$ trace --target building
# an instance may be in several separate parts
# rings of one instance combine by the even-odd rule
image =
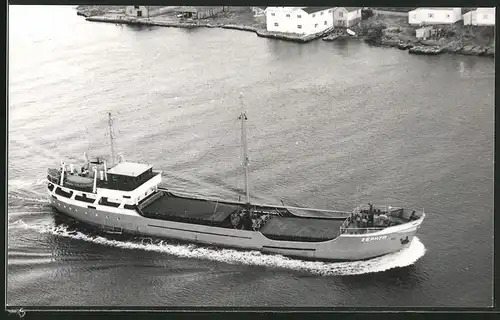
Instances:
[[[267,7],[266,12],[266,22],[267,30],[271,32],[290,33],[308,35],[322,32],[333,27],[333,7]]]
[[[257,7],[251,7],[251,9],[254,14],[254,16],[258,17],[261,16],[265,16],[265,11],[267,7],[265,6],[259,6]]]
[[[463,15],[464,25],[481,26],[495,26],[495,7],[491,8],[478,8],[475,10],[470,11]]]
[[[434,29],[434,27],[428,26],[415,30],[415,35],[417,39],[421,39],[425,40],[430,39],[435,39],[441,37],[442,31],[441,29]]]
[[[333,21],[335,27],[344,27],[348,28],[353,26],[361,20],[362,16],[362,7],[335,7],[333,10]]]
[[[227,7],[223,6],[181,6],[175,10],[175,12],[185,18],[199,19],[203,19],[215,16],[225,11],[227,11]]]
[[[462,19],[461,8],[454,8],[434,7],[432,8],[418,8],[409,12],[408,15],[409,23],[415,25],[445,24],[453,24]]]
[[[129,16],[138,17],[151,17],[155,16],[160,15],[169,11],[169,7],[161,6],[126,6],[125,9],[125,14]]]

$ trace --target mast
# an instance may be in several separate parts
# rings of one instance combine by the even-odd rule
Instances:
[[[243,99],[243,95],[244,94],[240,93],[241,113],[238,119],[242,120],[241,121],[241,136],[242,158],[242,165],[244,169],[245,186],[246,200],[247,205],[250,203],[249,186],[249,180],[248,169],[249,161],[247,145],[246,136],[246,124],[247,118],[245,110],[244,112]]]
[[[112,126],[113,123],[112,122],[111,114],[109,111],[108,116],[109,133],[110,139],[111,157],[111,162],[113,166],[115,163],[115,155],[114,144],[114,140]]]

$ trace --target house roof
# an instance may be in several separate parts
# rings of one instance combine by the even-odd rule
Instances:
[[[283,10],[289,11],[293,11],[305,8],[308,8],[306,7],[283,7],[271,6],[267,6],[266,9],[282,11]]]
[[[301,9],[309,14],[311,14],[316,12],[325,11],[323,10],[333,9],[333,6],[329,6],[331,7],[305,7]]]
[[[452,10],[456,8],[448,7],[420,7],[422,8],[418,8],[413,11],[426,10]]]
[[[140,175],[151,168],[152,168],[150,165],[137,163],[127,162],[123,162],[118,164],[109,170],[108,169],[108,173],[112,174],[136,177]]]

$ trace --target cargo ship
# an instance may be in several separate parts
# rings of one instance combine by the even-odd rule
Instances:
[[[159,186],[162,180],[162,172],[147,164],[121,160],[115,162],[111,114],[109,114],[109,134],[111,142],[111,160],[109,165],[104,157],[89,159],[85,154],[85,159],[78,167],[61,162],[61,167],[48,169],[47,188],[49,202],[56,210],[77,220],[110,233],[126,233],[142,236],[172,239],[198,244],[247,250],[257,250],[265,253],[276,254],[308,260],[347,261],[364,260],[396,252],[409,246],[426,216],[424,212],[400,207],[379,206],[371,204],[358,206],[351,211],[305,208],[282,205],[256,204],[251,201],[249,191],[249,162],[246,138],[247,115],[243,108],[238,118],[241,123],[241,142],[245,187],[244,200],[226,200],[196,195]]]

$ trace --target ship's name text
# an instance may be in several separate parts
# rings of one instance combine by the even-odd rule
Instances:
[[[369,237],[363,238],[362,237],[361,242],[367,242],[374,241],[383,240],[387,238],[387,236],[377,236],[373,237]]]

